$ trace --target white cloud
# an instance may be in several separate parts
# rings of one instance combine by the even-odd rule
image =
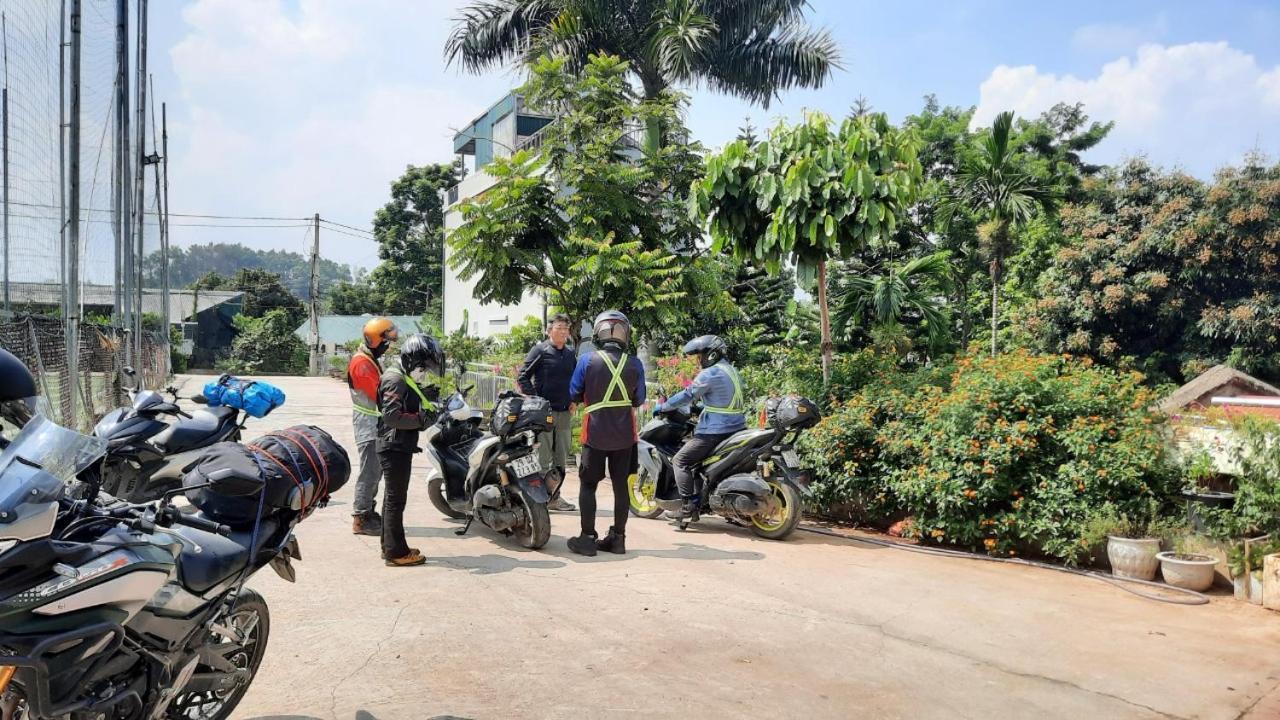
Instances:
[[[386,201],[389,185],[408,165],[452,160],[452,127],[463,126],[517,82],[516,78],[499,74],[476,78],[445,67],[441,52],[457,2],[404,3],[393,0],[366,0],[358,4],[339,0],[196,0],[182,10],[186,33],[169,51],[182,103],[171,103],[172,205],[181,211],[300,217],[316,212],[340,222],[367,227],[375,210]],[[213,230],[174,228],[174,243],[184,244],[222,240],[302,251],[304,230]],[[340,261],[371,266],[376,262],[374,243],[322,232],[322,254]]]
[[[1255,146],[1274,155],[1280,152],[1280,67],[1265,68],[1251,55],[1220,41],[1167,46],[1152,44],[1142,46],[1133,57],[1125,56],[1104,65],[1096,77],[1086,78],[1042,72],[1036,66],[998,66],[981,85],[979,103],[972,126],[987,127],[998,112],[1011,109],[1022,115],[1036,115],[1058,102],[1082,102],[1093,119],[1116,121],[1114,132],[1096,152],[1097,159],[1112,161],[1141,152],[1160,164],[1178,165],[1205,177],[1218,167],[1236,161]]]

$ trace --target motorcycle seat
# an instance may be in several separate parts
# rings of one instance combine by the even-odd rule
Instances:
[[[212,444],[222,432],[226,424],[233,419],[237,411],[224,405],[213,408],[198,410],[192,414],[192,418],[182,418],[155,436],[152,442],[167,453],[174,454]]]
[[[738,445],[749,443],[757,440],[762,437],[773,435],[773,430],[763,429],[746,429],[733,434],[721,442],[712,453],[711,457],[719,456]]]
[[[242,571],[253,557],[274,541],[280,526],[280,521],[267,515],[263,520],[258,532],[256,547],[251,550],[250,545],[253,538],[253,529],[235,530],[227,537],[189,527],[176,525],[169,531],[182,538],[183,547],[178,560],[179,579],[187,590],[196,594],[202,594],[222,582]]]

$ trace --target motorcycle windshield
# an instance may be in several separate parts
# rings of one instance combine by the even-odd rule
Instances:
[[[55,502],[62,496],[64,485],[103,456],[106,446],[105,441],[60,426],[43,415],[35,415],[0,455],[0,524],[9,524],[33,512],[43,512],[50,502]]]

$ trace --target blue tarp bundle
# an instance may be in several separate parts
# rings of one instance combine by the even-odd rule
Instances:
[[[243,379],[229,375],[224,375],[216,381],[206,384],[203,393],[210,406],[214,407],[223,405],[241,410],[256,418],[262,418],[285,402],[285,395],[282,390],[266,382]]]

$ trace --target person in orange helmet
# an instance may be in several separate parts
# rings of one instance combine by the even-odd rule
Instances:
[[[388,317],[375,317],[364,324],[362,344],[349,361],[347,377],[353,405],[353,424],[359,459],[359,471],[355,487],[355,497],[353,505],[353,534],[381,536],[382,520],[376,510],[376,499],[381,471],[376,445],[380,412],[378,408],[379,387],[382,371],[380,359],[398,337],[398,329]]]

